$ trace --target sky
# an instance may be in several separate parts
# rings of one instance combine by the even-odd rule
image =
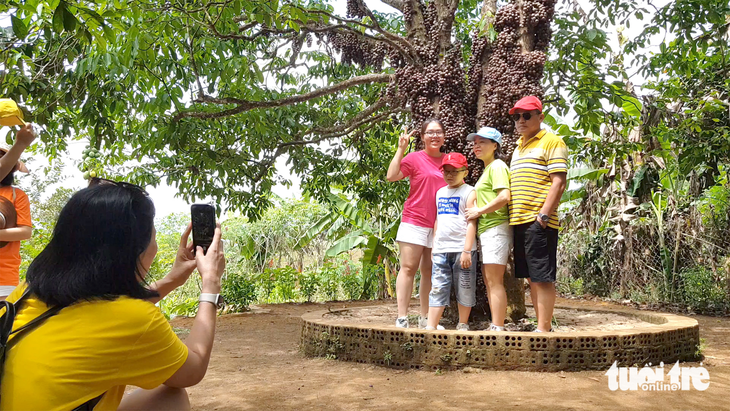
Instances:
[[[163,182],[157,187],[146,187],[156,206],[158,216],[164,216],[173,213],[189,211],[189,204],[182,199],[177,197],[177,188],[167,185]],[[76,188],[85,187],[87,183],[78,167],[82,157],[82,150],[87,147],[88,142],[84,139],[70,142],[68,155],[62,158],[65,165],[64,172],[68,177],[63,183],[63,187]],[[299,178],[290,173],[286,165],[286,156],[282,156],[277,161],[277,170],[279,174],[293,183],[291,187],[280,185],[273,188],[273,193],[283,198],[301,197],[301,190],[299,186]],[[24,154],[23,158],[27,163],[32,172],[40,172],[48,164],[48,160],[42,156],[33,154],[33,159]],[[396,10],[378,0],[366,0],[366,4],[374,10],[382,12],[395,12]],[[346,10],[346,1],[332,1],[336,14],[345,16]],[[623,33],[631,38],[640,32],[642,25],[637,21]],[[605,28],[613,44],[617,42],[615,28]],[[0,27],[10,26],[9,15],[0,15]],[[577,0],[579,4],[586,10],[590,7],[586,0]],[[0,131],[0,136],[5,136],[8,131],[8,127],[2,127]],[[210,199],[196,199],[196,202],[206,202]],[[51,187],[47,196],[56,188]],[[662,0],[661,3],[666,3],[669,0]],[[651,18],[648,14],[644,19]],[[658,8],[664,4],[658,4]],[[614,44],[615,49],[618,44]]]

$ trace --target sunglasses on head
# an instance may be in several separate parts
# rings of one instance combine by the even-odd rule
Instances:
[[[526,121],[530,120],[533,115],[539,115],[540,113],[538,112],[534,113],[527,112],[523,113],[517,113],[510,115],[510,118],[515,122],[519,121],[521,116],[525,121]]]
[[[133,190],[138,191],[142,193],[146,196],[150,196],[141,186],[134,184],[121,181],[117,182],[112,180],[96,177],[92,177],[89,181],[88,187],[93,187],[103,185],[111,185],[121,187],[129,190]]]

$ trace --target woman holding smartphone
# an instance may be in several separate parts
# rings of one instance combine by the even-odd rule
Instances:
[[[94,179],[91,186],[76,193],[61,211],[50,242],[29,267],[26,279],[7,299],[19,308],[12,328],[16,330],[49,310],[61,310],[16,339],[11,334],[2,376],[0,410],[52,409],[65,410],[190,409],[186,388],[200,382],[206,373],[213,343],[217,307],[215,295],[219,294],[221,278],[225,266],[219,225],[206,254],[199,246],[193,256],[193,244],[188,242],[191,226],[184,232],[170,274],[147,287],[144,280],[157,252],[153,204],[144,189],[132,184]],[[154,303],[185,282],[197,267],[202,280],[201,302],[190,333],[184,344],[179,339]],[[142,388],[125,395],[126,384]]]
[[[442,157],[441,148],[445,140],[443,124],[437,119],[431,118],[424,121],[421,128],[421,139],[424,144],[424,150],[414,152],[404,156],[415,130],[408,133],[406,129],[400,137],[397,150],[387,171],[387,180],[393,182],[408,178],[410,182],[409,196],[404,205],[400,224],[396,240],[399,244],[401,267],[397,277],[396,287],[398,310],[398,316],[395,326],[401,328],[409,328],[407,316],[416,272],[420,268],[421,277],[420,286],[420,307],[419,328],[425,328],[427,324],[432,267],[431,254],[433,239],[433,229],[436,218],[436,191],[446,185],[441,170]]]

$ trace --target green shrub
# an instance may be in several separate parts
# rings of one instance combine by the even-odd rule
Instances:
[[[221,293],[227,306],[233,311],[247,311],[251,303],[255,302],[256,298],[256,285],[251,279],[243,275],[238,274],[234,275],[230,275],[221,283]]]
[[[319,288],[319,280],[316,272],[307,272],[305,273],[300,273],[298,280],[299,284],[299,288],[300,292],[307,302],[311,302],[317,292]]]
[[[361,299],[374,299],[378,297],[378,293],[381,282],[385,277],[384,267],[381,265],[364,264],[361,271],[362,281],[363,282]]]
[[[261,297],[267,304],[270,300],[271,295],[276,285],[276,273],[273,269],[267,268],[263,272],[256,276],[257,284],[260,298]]]
[[[339,270],[333,263],[328,261],[322,268],[319,273],[320,290],[323,294],[326,301],[333,301],[338,299],[340,283]]]
[[[583,296],[584,292],[583,279],[565,276],[563,277],[559,277],[556,285],[559,293],[566,295]]]
[[[275,294],[284,302],[295,300],[295,290],[298,271],[290,266],[283,267],[273,270],[275,279]]]
[[[353,300],[360,299],[363,293],[363,288],[361,274],[362,271],[358,265],[351,264],[347,264],[341,277],[342,285],[346,299]]]
[[[159,308],[163,314],[168,320],[176,316],[193,317],[196,315],[199,303],[199,297],[169,296],[159,301]]]
[[[683,280],[685,303],[696,312],[701,313],[713,313],[726,311],[729,307],[725,292],[722,287],[723,282],[716,278],[712,271],[705,267],[699,266],[695,266],[682,271],[681,276]]]

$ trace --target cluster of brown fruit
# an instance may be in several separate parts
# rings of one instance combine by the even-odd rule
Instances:
[[[362,0],[347,0],[347,18],[361,18],[365,16],[365,6]]]
[[[515,134],[514,123],[507,116],[508,111],[518,99],[528,95],[542,96],[543,92],[541,82],[546,57],[545,50],[549,42],[551,34],[549,24],[554,12],[555,0],[523,0],[522,5],[522,14],[514,3],[501,7],[495,17],[495,30],[499,33],[496,41],[492,44],[486,70],[482,78],[481,96],[476,97],[480,104],[477,122],[479,126],[486,125],[497,128],[504,136],[503,152],[509,157],[519,136]],[[524,45],[529,49],[523,50],[520,38],[523,34],[528,36]]]
[[[492,43],[484,33],[473,33],[468,76],[462,66],[460,44],[455,44],[444,51],[441,37],[446,28],[439,19],[435,1],[403,1],[403,14],[407,26],[412,26],[417,13],[422,16],[427,35],[422,38],[409,37],[417,63],[407,61],[400,51],[383,42],[364,39],[352,33],[340,32],[327,34],[327,41],[341,56],[342,62],[381,69],[386,58],[395,70],[395,80],[386,87],[384,94],[391,104],[409,108],[412,114],[412,127],[419,127],[424,119],[435,116],[443,121],[446,131],[444,152],[458,151],[467,154],[471,172],[468,180],[472,183],[481,175],[482,162],[475,159],[464,137],[479,126],[487,125],[496,128],[504,134],[503,152],[509,157],[517,138],[513,123],[506,114],[516,101],[527,95],[542,97],[543,91],[540,84],[546,59],[546,49],[551,38],[550,23],[553,16],[556,0],[524,0],[519,4],[513,3],[500,7],[495,17],[494,28],[498,36]],[[362,0],[347,0],[347,15],[351,18],[363,18],[366,10]]]
[[[353,33],[341,32],[332,32],[327,35],[329,43],[335,51],[341,54],[341,62],[345,64],[356,64],[362,67],[372,67],[377,70],[381,69],[386,55],[388,54],[388,47],[381,42],[362,39]]]

